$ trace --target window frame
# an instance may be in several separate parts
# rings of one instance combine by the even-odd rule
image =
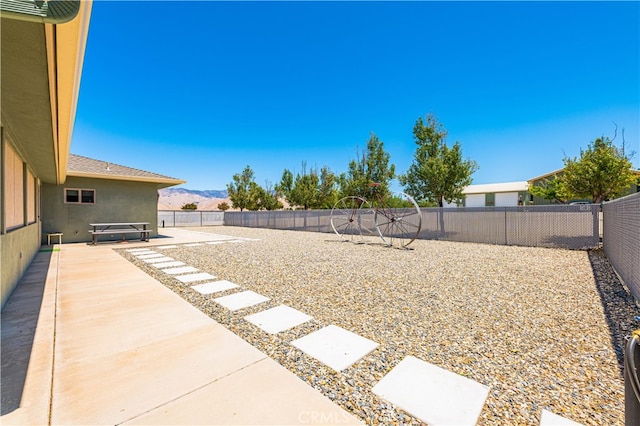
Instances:
[[[75,205],[96,205],[96,190],[91,188],[64,188],[64,204]],[[78,202],[68,201],[67,195],[68,191],[78,191]],[[83,202],[83,192],[93,192],[93,202]]]

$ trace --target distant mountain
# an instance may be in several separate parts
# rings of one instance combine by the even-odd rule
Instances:
[[[197,204],[199,210],[217,210],[218,204],[225,202],[231,206],[227,190],[192,190],[185,188],[165,188],[159,190],[158,206],[158,210],[180,210],[182,206],[189,203],[193,203]]]
[[[164,188],[159,191],[161,196],[170,196],[174,194],[187,194],[200,196],[206,198],[228,198],[228,190],[193,190],[185,188]]]

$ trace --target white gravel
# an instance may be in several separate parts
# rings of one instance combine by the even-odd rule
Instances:
[[[417,420],[371,393],[371,388],[406,356],[411,355],[491,387],[478,424],[539,424],[542,408],[585,425],[624,424],[624,387],[622,368],[624,337],[639,326],[634,317],[640,314],[633,299],[621,285],[601,251],[578,251],[417,240],[409,251],[384,247],[375,237],[360,245],[342,242],[333,234],[218,226],[193,230],[259,240],[236,243],[162,249],[162,253],[217,277],[240,285],[240,290],[251,290],[271,299],[265,303],[231,313],[211,300],[239,291],[235,289],[205,296],[122,250],[121,254],[217,321],[244,338],[342,406],[371,424],[421,424]],[[378,348],[354,365],[338,374],[288,343],[332,323],[381,344]],[[268,334],[242,318],[282,303],[312,316],[314,320],[277,335]]]

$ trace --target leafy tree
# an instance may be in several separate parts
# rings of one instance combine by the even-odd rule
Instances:
[[[629,156],[614,145],[612,140],[607,137],[603,136],[589,144],[587,150],[580,152],[580,158],[564,158],[564,172],[561,178],[568,194],[575,198],[591,198],[593,203],[600,203],[608,199],[621,196],[637,179],[631,170],[632,166]]]
[[[229,209],[230,207],[227,202],[222,202],[217,205],[217,208],[223,212]]]
[[[426,125],[422,117],[417,120],[413,130],[414,139],[417,146],[413,161],[406,174],[399,177],[400,183],[405,187],[405,191],[419,201],[437,202],[439,208],[443,206],[444,201],[451,202],[462,199],[464,187],[470,185],[472,181],[471,175],[478,169],[477,162],[468,159],[463,161],[461,146],[457,140],[451,148],[446,143],[447,131],[431,113],[426,118]]]
[[[326,208],[332,207],[335,202],[337,197],[335,187],[335,176],[327,166],[323,167],[320,172],[313,168],[307,173],[306,162],[302,162],[302,172],[295,175],[288,169],[284,170],[281,181],[276,187],[276,192],[282,194],[286,199],[290,206],[300,206],[305,210],[309,209]]]
[[[250,198],[251,183],[254,182],[254,173],[250,166],[247,165],[241,174],[233,174],[233,182],[227,184],[227,189],[233,208],[238,208],[242,211],[249,207],[251,199]]]
[[[337,180],[336,175],[332,172],[328,166],[323,166],[320,172],[319,191],[317,203],[317,208],[329,209],[334,206],[338,199],[338,194],[336,187]]]
[[[357,153],[356,158],[349,163],[348,171],[340,175],[339,182],[341,196],[363,196],[373,198],[371,192],[376,191],[380,195],[386,195],[390,193],[389,186],[390,182],[395,176],[395,164],[389,164],[390,154],[384,151],[384,144],[375,134],[371,133],[366,150],[361,156]],[[380,184],[374,188],[370,186],[371,183]]]
[[[261,209],[269,210],[275,210],[283,208],[283,204],[279,200],[276,192],[268,179],[265,183],[265,187],[260,189],[262,189],[258,203]]]
[[[183,210],[196,210],[198,206],[197,205],[196,203],[186,203],[180,208]]]
[[[561,203],[566,203],[571,198],[567,191],[561,176],[555,176],[549,179],[546,179],[538,185],[531,184],[528,189],[529,193],[537,197],[547,200],[554,200]]]
[[[254,211],[261,210],[262,208],[261,202],[264,197],[264,189],[254,181],[251,181],[249,187],[249,191],[248,200],[247,207],[246,205],[247,210]]]

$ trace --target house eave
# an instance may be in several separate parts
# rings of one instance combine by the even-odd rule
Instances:
[[[170,178],[134,176],[126,175],[106,174],[72,171],[68,171],[67,176],[71,177],[112,180],[150,183],[157,184],[159,189],[182,184],[187,182],[184,180]]]

